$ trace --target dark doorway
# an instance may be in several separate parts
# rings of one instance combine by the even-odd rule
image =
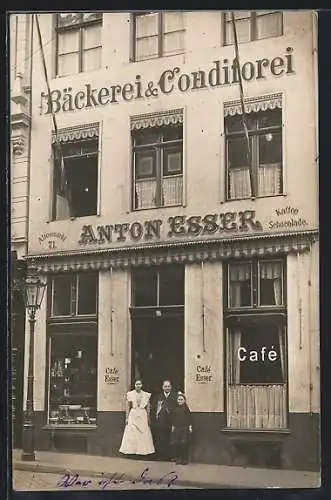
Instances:
[[[175,315],[168,316],[164,310],[161,317],[155,316],[155,311],[153,311],[153,317],[132,318],[132,361],[131,380],[133,385],[135,379],[142,379],[144,389],[154,394],[160,390],[163,380],[168,379],[171,381],[174,389],[184,391],[184,314],[180,313]]]

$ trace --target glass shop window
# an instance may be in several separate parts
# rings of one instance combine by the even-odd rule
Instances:
[[[78,334],[70,334],[53,335],[51,338],[50,361],[49,420],[49,424],[54,425],[87,425],[96,423],[97,393],[97,335]]]
[[[84,273],[53,276],[51,288],[52,298],[51,316],[65,316],[88,315],[97,315],[98,281],[98,273]]]

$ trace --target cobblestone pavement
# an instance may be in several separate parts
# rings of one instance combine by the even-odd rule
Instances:
[[[100,478],[84,476],[79,480],[86,481],[85,485],[76,484],[68,487],[58,486],[56,485],[63,479],[62,475],[51,473],[40,473],[27,471],[13,470],[13,490],[29,491],[62,490],[67,491],[76,490],[104,490],[108,491],[113,490],[128,490],[151,489],[186,489],[173,483],[169,488],[166,484],[155,485],[132,484],[132,481],[126,481],[115,484],[105,478],[100,485]]]

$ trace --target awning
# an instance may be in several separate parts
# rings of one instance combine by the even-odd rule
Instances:
[[[274,94],[245,99],[245,112],[247,113],[263,111],[269,110],[273,110],[277,108],[282,108],[282,93]],[[242,114],[242,109],[240,100],[237,100],[224,103],[224,116],[233,116],[237,114]]]
[[[272,237],[263,237],[247,240],[217,240],[197,241],[182,243],[176,243],[116,249],[99,250],[93,252],[85,251],[73,253],[67,252],[57,256],[51,255],[27,256],[29,269],[42,273],[57,273],[107,270],[111,268],[126,268],[142,266],[146,267],[177,263],[188,264],[202,262],[224,261],[230,259],[238,259],[284,255],[293,253],[298,254],[310,251],[311,245],[316,233],[310,232],[301,234]]]
[[[163,112],[144,114],[131,117],[130,122],[131,130],[137,130],[156,127],[171,125],[175,125],[183,123],[183,109],[176,109],[174,110],[168,110]]]
[[[52,136],[52,143],[58,142],[61,143],[65,143],[74,141],[88,139],[100,136],[99,135],[99,123],[92,123],[90,124],[86,124],[79,126],[63,128],[58,131],[57,136],[53,131]]]

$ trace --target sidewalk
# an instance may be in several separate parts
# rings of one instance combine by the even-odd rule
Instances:
[[[320,486],[320,477],[319,472],[285,470],[263,469],[191,463],[186,466],[165,462],[144,461],[113,457],[106,457],[90,455],[47,452],[36,452],[36,462],[30,462],[20,461],[20,450],[13,450],[13,469],[18,470],[53,473],[62,475],[66,472],[79,473],[81,477],[108,477],[115,473],[124,474],[127,479],[138,478],[145,468],[148,468],[148,478],[157,479],[170,472],[176,471],[178,477],[176,484],[189,487],[208,488],[268,488],[272,487],[283,488],[316,488]]]

